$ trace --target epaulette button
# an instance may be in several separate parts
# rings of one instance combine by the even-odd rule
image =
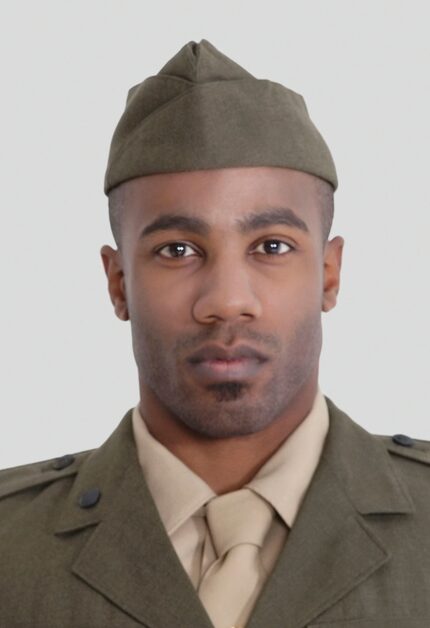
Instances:
[[[53,469],[57,470],[61,470],[69,466],[74,462],[75,458],[74,456],[70,454],[66,454],[66,455],[60,457],[53,461],[52,465],[51,465]]]
[[[414,445],[414,440],[410,437],[406,435],[402,434],[397,434],[393,436],[392,437],[392,441],[397,444],[406,447],[410,447]]]

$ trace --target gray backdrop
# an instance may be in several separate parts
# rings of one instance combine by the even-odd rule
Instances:
[[[305,96],[311,115],[333,151],[340,180],[333,233],[346,238],[342,286],[337,308],[324,316],[325,339],[321,368],[321,388],[367,430],[377,433],[404,432],[419,438],[430,439],[427,393],[429,388],[429,217],[430,71],[429,5],[426,1],[362,0],[286,1],[167,1],[47,0],[29,1],[9,0],[0,4],[1,124],[1,319],[0,468],[99,446],[138,398],[137,376],[131,349],[129,324],[114,318],[98,251],[103,243],[112,243],[102,185],[109,143],[130,86],[153,74],[186,42],[206,38],[258,77],[279,81]]]

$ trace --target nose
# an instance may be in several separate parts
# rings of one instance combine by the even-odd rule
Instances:
[[[198,295],[193,306],[193,318],[200,323],[212,323],[219,320],[233,322],[241,318],[250,320],[259,318],[261,314],[261,304],[251,285],[250,270],[243,261],[238,261],[237,256],[227,255],[222,259],[217,259],[203,276]]]

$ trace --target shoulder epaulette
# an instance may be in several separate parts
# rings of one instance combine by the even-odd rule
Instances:
[[[65,477],[75,475],[83,462],[94,450],[87,450],[73,454],[67,454],[58,458],[51,459],[0,470],[0,499],[13,494],[24,490],[53,482]]]
[[[396,434],[392,436],[382,435],[374,435],[384,443],[388,451],[396,455],[426,464],[430,464],[430,441],[412,438],[404,434]]]

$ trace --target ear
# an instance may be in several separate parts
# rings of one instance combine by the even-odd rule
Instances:
[[[127,307],[124,275],[120,251],[114,249],[108,245],[104,245],[100,251],[104,268],[108,281],[108,288],[112,304],[114,305],[114,310],[117,317],[121,320],[125,321],[129,320],[128,308]]]
[[[327,312],[335,307],[340,286],[340,274],[342,262],[342,257],[344,242],[344,238],[337,236],[326,244],[324,252],[324,286],[322,306],[322,311]]]

